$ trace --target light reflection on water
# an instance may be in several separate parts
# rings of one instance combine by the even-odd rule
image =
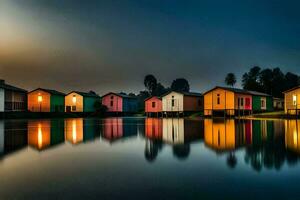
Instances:
[[[106,198],[131,198],[140,195],[148,199],[160,197],[162,189],[169,197],[182,198],[206,197],[211,198],[227,198],[234,194],[238,198],[250,198],[262,192],[261,187],[271,190],[263,192],[274,198],[280,198],[284,193],[298,190],[298,184],[292,184],[287,186],[286,181],[297,183],[300,177],[300,138],[299,134],[300,120],[259,120],[209,119],[155,118],[119,118],[91,119],[75,118],[77,119],[33,120],[14,120],[0,121],[0,150],[1,154],[0,169],[0,199],[23,199],[23,197],[30,199],[49,198],[60,198],[77,199],[95,197],[102,194]],[[82,196],[74,195],[73,190],[80,192]],[[245,197],[244,195],[250,188],[252,193]],[[238,190],[227,183],[235,183]],[[214,191],[223,192],[222,196],[217,195]],[[118,195],[113,188],[119,188]]]

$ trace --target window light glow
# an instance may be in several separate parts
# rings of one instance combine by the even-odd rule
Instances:
[[[41,95],[39,93],[38,98],[38,102],[41,103],[43,99]]]
[[[42,128],[42,125],[40,124],[38,124],[38,148],[41,149],[43,144]]]
[[[295,95],[293,95],[293,105],[296,106],[297,102],[297,96]]]
[[[73,96],[72,100],[75,105],[77,101],[76,96],[77,95],[73,95]]]

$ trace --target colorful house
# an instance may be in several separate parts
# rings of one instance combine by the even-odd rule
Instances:
[[[4,80],[0,80],[0,112],[4,112],[21,111],[26,111],[27,109],[27,91],[17,87],[10,85],[6,84]]]
[[[284,92],[284,109],[286,114],[297,115],[299,115],[300,113],[300,86],[298,86],[296,87],[291,89]]]
[[[158,113],[162,112],[162,100],[161,98],[156,96],[151,96],[153,97],[150,97],[146,99],[145,100],[145,113],[148,115],[154,114],[158,114]]]
[[[249,114],[253,112],[268,111],[273,110],[273,105],[272,96],[262,93],[235,88],[218,86],[204,93],[204,115],[226,115],[245,114]]]
[[[273,97],[270,95],[264,93],[253,91],[247,91],[248,93],[252,95],[252,112],[258,112],[273,111]]]
[[[100,96],[96,95],[98,94],[81,92],[75,91],[73,91],[71,92],[65,96],[65,111],[68,112],[95,112],[95,104],[96,102],[100,102]]]
[[[132,113],[137,112],[138,106],[138,102],[136,97],[133,97],[125,94],[119,93],[115,93],[111,92],[103,96],[102,97],[102,105],[106,106],[108,110],[107,111],[107,112],[120,113]]]
[[[28,110],[32,112],[64,112],[65,96],[65,94],[57,91],[48,89],[38,88],[28,93]]]
[[[202,110],[203,110],[203,98],[202,94],[198,93],[187,92],[183,92],[171,91],[163,96],[162,99],[162,110],[165,114],[170,113],[174,113],[174,112],[178,113],[191,112],[198,112]]]

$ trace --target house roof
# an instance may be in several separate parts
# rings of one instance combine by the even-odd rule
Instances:
[[[41,90],[49,93],[53,95],[58,95],[65,96],[65,94],[61,92],[55,90],[42,88],[38,88],[36,89],[29,92],[29,93],[33,92],[37,90]]]
[[[234,93],[247,94],[253,95],[256,96],[271,96],[268,94],[254,91],[246,90],[237,88],[225,87],[221,86],[217,86],[212,89],[205,92],[204,94],[206,94],[214,90],[219,88],[222,89],[234,92]]]
[[[88,92],[73,91],[71,92],[70,92],[66,95],[68,95],[74,92],[75,93],[76,93],[84,97],[91,97],[100,98],[100,96],[96,94]]]
[[[6,90],[9,90],[19,92],[27,93],[27,91],[23,89],[17,87],[7,84],[3,81],[0,83],[0,88],[2,88]]]
[[[125,98],[131,98],[135,99],[137,97],[135,97],[121,93],[118,93],[110,92],[102,96],[102,98],[108,95],[113,94],[120,97]]]
[[[157,98],[161,100],[162,98],[158,96],[151,96],[147,98],[143,101],[146,101],[152,98]]]
[[[185,95],[186,96],[196,96],[200,97],[203,95],[201,93],[193,92],[188,92],[174,91],[170,91],[161,96],[163,97],[171,93],[172,92],[174,92]]]
[[[283,92],[284,93],[286,93],[300,88],[300,84],[299,86],[294,87]]]

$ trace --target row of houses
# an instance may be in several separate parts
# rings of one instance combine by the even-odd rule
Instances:
[[[203,93],[183,92],[171,91],[160,97],[154,96],[150,97],[145,100],[145,111],[146,115],[159,114],[175,113],[179,114],[203,111],[205,116],[214,115],[230,115],[249,114],[259,112],[273,111],[275,109],[284,109],[286,114],[300,114],[300,101],[298,96],[300,95],[300,86],[284,92],[284,100],[272,97],[271,95],[259,92],[227,87],[222,87],[218,86]],[[138,102],[136,97],[120,93],[115,93],[111,92],[101,97],[93,92],[85,92],[73,91],[67,94],[54,90],[39,88],[29,92],[20,88],[6,84],[4,80],[0,80],[0,112],[19,111],[23,111],[27,110],[33,112],[95,112],[95,102],[102,102],[102,105],[106,106],[108,112],[125,113],[137,112],[138,108]]]
[[[39,112],[95,112],[95,104],[100,102],[108,108],[108,112],[124,112],[128,113],[137,111],[137,99],[131,96],[125,94],[119,93],[109,93],[101,97],[93,92],[87,92],[73,91],[67,94],[52,89],[38,88],[29,92],[23,89],[13,86],[6,84],[4,80],[0,80],[0,112],[22,111]]]

